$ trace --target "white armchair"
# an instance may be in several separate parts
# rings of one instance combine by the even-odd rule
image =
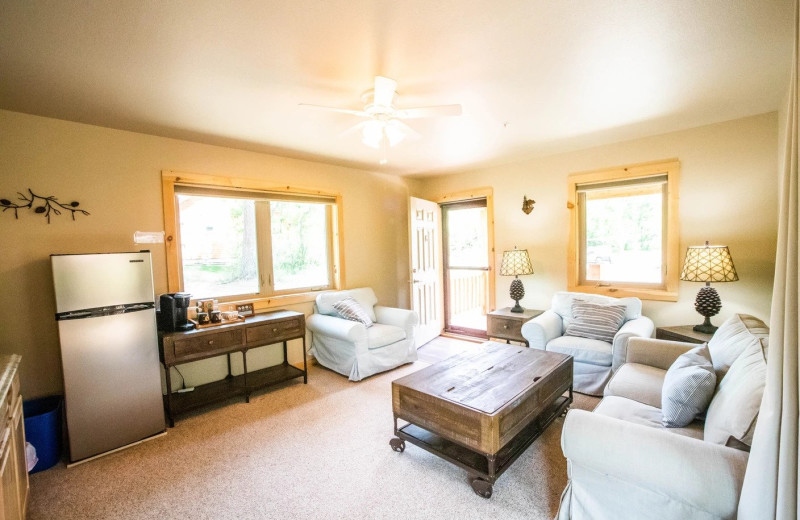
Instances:
[[[347,290],[322,293],[317,296],[314,311],[307,321],[307,327],[311,332],[311,352],[320,364],[341,374],[348,376],[350,380],[357,381],[374,374],[417,360],[417,352],[415,344],[415,327],[419,321],[414,311],[376,305],[377,299],[371,287]],[[370,328],[359,322],[343,319],[332,305],[349,296],[356,300],[366,312],[373,324]]]
[[[614,372],[625,362],[628,339],[632,337],[651,337],[655,326],[650,319],[641,315],[642,303],[638,298],[615,298],[599,295],[561,291],[555,294],[549,310],[523,324],[521,332],[531,348],[536,348],[571,355],[574,359],[573,387],[575,391],[591,395],[602,395],[605,386]],[[576,299],[593,303],[625,305],[625,320],[611,343],[595,339],[563,335],[572,318],[572,302]]]

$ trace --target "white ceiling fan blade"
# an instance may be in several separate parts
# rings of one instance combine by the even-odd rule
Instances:
[[[340,133],[339,136],[340,138],[344,138],[352,135],[363,130],[363,128],[367,125],[368,121],[363,121],[348,128]]]
[[[402,119],[411,119],[431,117],[452,116],[460,116],[462,113],[462,108],[460,104],[453,104],[449,105],[443,105],[423,107],[411,108],[396,111],[395,117]]]
[[[397,85],[396,81],[392,80],[392,79],[380,76],[375,77],[373,96],[373,103],[378,106],[383,107],[391,107]]]
[[[389,128],[395,128],[401,132],[405,138],[415,139],[419,139],[423,136],[421,134],[408,125],[397,119],[391,119],[387,124],[387,132]]]
[[[315,110],[332,112],[341,113],[352,115],[360,117],[371,117],[371,115],[366,112],[357,110],[346,109],[333,107],[323,106],[310,104],[300,103],[298,106],[302,108]]]

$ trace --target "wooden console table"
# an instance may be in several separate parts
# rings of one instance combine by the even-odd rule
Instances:
[[[305,315],[299,312],[281,310],[249,317],[246,321],[183,332],[159,332],[159,351],[161,362],[165,365],[167,393],[164,397],[166,410],[170,427],[174,426],[174,416],[210,403],[227,399],[235,396],[244,395],[248,403],[252,391],[303,376],[303,382],[307,383],[307,363],[305,355]],[[181,364],[214,357],[227,354],[228,362],[228,374],[224,379],[197,386],[191,392],[172,392],[170,367]],[[283,346],[283,363],[251,372],[247,371],[247,350],[281,342]],[[287,340],[303,339],[303,369],[296,368],[288,363]],[[235,376],[231,373],[231,353],[242,352],[243,373]]]

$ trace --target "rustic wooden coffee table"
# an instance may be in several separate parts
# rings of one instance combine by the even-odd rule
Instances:
[[[485,498],[491,497],[494,482],[532,443],[555,418],[566,411],[572,401],[572,383],[573,361],[571,356],[493,342],[488,342],[394,381],[392,385],[395,438],[389,442],[394,451],[403,452],[406,440],[469,471],[473,491]],[[398,419],[409,423],[398,428]]]

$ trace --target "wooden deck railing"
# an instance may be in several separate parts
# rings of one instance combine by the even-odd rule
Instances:
[[[449,273],[449,293],[450,315],[453,316],[464,313],[478,312],[486,314],[489,271],[483,270],[451,270]]]

